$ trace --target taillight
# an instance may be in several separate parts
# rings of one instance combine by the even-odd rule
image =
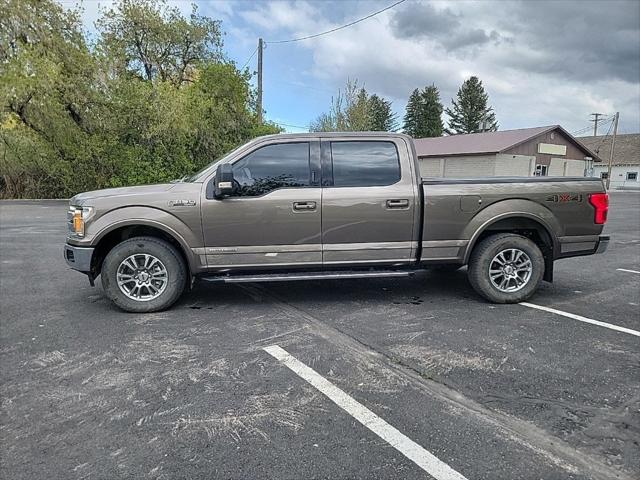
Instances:
[[[608,194],[604,193],[598,193],[589,195],[589,202],[595,209],[595,213],[594,220],[596,224],[605,224],[607,220],[608,211],[609,207],[609,198]]]

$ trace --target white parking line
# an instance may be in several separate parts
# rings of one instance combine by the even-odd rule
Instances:
[[[314,370],[298,360],[278,345],[272,345],[262,349],[278,360],[303,379],[317,389],[367,428],[384,440],[437,480],[466,480],[466,478],[382,419],[319,374]]]
[[[616,270],[631,273],[640,274],[640,271],[633,270],[627,269],[619,268]]]
[[[578,315],[547,307],[524,302],[521,302],[520,305],[560,315],[580,321],[596,325],[618,331],[640,337],[640,331],[638,331],[608,323],[592,319]]]

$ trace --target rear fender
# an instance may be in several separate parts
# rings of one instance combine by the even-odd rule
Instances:
[[[485,231],[498,221],[511,218],[515,219],[520,218],[527,219],[535,222],[545,229],[551,239],[554,257],[559,250],[558,236],[562,233],[562,227],[552,212],[545,207],[533,201],[524,199],[511,199],[498,202],[491,205],[482,210],[475,216],[470,221],[464,230],[462,238],[470,238],[464,257],[464,263],[468,262],[470,254],[481,235]]]

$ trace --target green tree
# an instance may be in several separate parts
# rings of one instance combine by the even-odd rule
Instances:
[[[165,0],[120,0],[113,8],[102,11],[102,17],[96,22],[100,35],[99,45],[112,60],[116,60],[113,68],[124,68],[140,74],[147,80],[159,79],[163,81],[169,81],[177,86],[191,80],[199,64],[203,62],[215,62],[223,59],[222,49],[221,22],[198,14],[196,5],[192,5],[192,13],[188,19],[183,16],[177,7],[169,7]]]
[[[22,196],[27,191],[45,189],[50,196],[60,195],[64,190],[83,186],[83,181],[72,174],[74,167],[83,167],[92,175],[97,175],[102,166],[97,162],[91,162],[95,147],[89,140],[96,125],[90,111],[96,100],[97,93],[94,87],[95,64],[82,33],[79,10],[68,11],[53,1],[35,1],[1,0],[0,5],[0,79],[0,166],[3,196]]]
[[[403,130],[405,134],[415,138],[419,138],[419,113],[421,108],[422,100],[420,90],[416,88],[411,94],[408,101],[403,121]]]
[[[493,109],[488,104],[489,98],[483,87],[482,82],[478,77],[472,76],[464,82],[458,91],[457,96],[457,100],[451,99],[452,107],[446,109],[446,114],[449,116],[448,129],[445,131],[449,134],[458,134],[477,133],[481,131],[498,131],[498,125]]]
[[[120,0],[99,22],[103,27],[93,49],[83,34],[79,11],[65,9],[53,0],[0,0],[0,197],[69,197],[80,191],[107,187],[168,181],[199,169],[234,147],[258,135],[280,132],[280,128],[271,123],[258,123],[255,96],[248,71],[240,72],[235,65],[225,60],[220,48],[219,23],[200,18],[195,13],[186,20],[162,3],[149,0]],[[144,46],[140,51],[145,55],[136,57],[136,46]],[[140,18],[140,11],[148,13],[148,18]]]
[[[389,131],[396,129],[396,117],[391,108],[391,102],[375,94],[369,95],[364,87],[359,87],[357,80],[353,81],[349,80],[346,85],[344,91],[339,90],[336,96],[332,97],[330,111],[321,114],[310,124],[310,131]]]
[[[394,131],[398,128],[397,121],[397,117],[392,110],[391,102],[373,93],[369,99],[370,131]]]
[[[426,86],[421,94],[420,117],[419,128],[418,132],[421,137],[437,137],[442,136],[444,127],[442,120],[443,106],[440,100],[440,95],[436,85]]]
[[[439,91],[435,85],[424,87],[424,90],[415,89],[412,93],[408,101],[404,118],[404,122],[403,129],[405,133],[415,138],[434,137],[441,136],[443,131],[443,125],[441,116],[443,111],[443,106],[440,100]]]

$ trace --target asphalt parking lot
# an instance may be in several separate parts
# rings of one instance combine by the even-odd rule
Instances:
[[[199,284],[170,311],[144,315],[122,313],[103,297],[101,286],[90,287],[85,277],[67,268],[60,252],[65,239],[65,202],[0,202],[1,372],[0,477],[16,479],[151,478],[411,479],[415,478],[520,479],[628,479],[640,477],[640,337],[632,333],[640,330],[640,193],[613,193],[607,233],[613,237],[607,254],[558,261],[554,284],[544,284],[529,303],[579,316],[574,318],[524,305],[489,305],[473,292],[463,271],[453,273],[427,272],[411,278],[237,285]],[[582,317],[607,324],[588,323]]]

